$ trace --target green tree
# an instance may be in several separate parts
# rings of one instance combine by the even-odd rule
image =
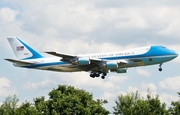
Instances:
[[[53,89],[53,90],[49,92],[49,99],[45,100],[45,98],[44,96],[36,98],[34,98],[34,102],[32,103],[26,101],[19,106],[17,106],[17,102],[20,100],[14,95],[13,97],[9,96],[6,99],[0,107],[0,115],[107,115],[110,113],[102,105],[108,102],[106,100],[96,99],[98,100],[93,100],[93,98],[92,94],[81,89],[75,89],[74,87],[70,86],[63,85],[59,85],[57,89]]]
[[[44,115],[49,115],[50,113],[49,112],[50,108],[48,108],[48,103],[49,102],[45,101],[45,97],[43,95],[42,97],[36,98],[34,100],[34,105],[38,112],[43,114]]]
[[[126,95],[122,95],[122,94],[118,96],[117,100],[115,101],[116,105],[116,106],[113,107],[114,111],[113,113],[116,115],[164,115],[168,114],[168,111],[166,109],[166,104],[160,102],[158,94],[157,96],[156,94],[155,98],[152,96],[150,91],[148,89],[147,99],[145,99],[142,97],[140,95],[137,90],[136,93],[127,93]]]
[[[75,89],[73,86],[59,85],[57,89],[53,89],[50,93],[49,91],[49,100],[46,101],[46,103],[47,107],[45,107],[44,108],[44,112],[46,112],[49,114],[58,114],[65,115],[69,114],[84,115],[101,115],[99,114],[105,115],[109,114],[109,110],[108,112],[102,105],[108,102],[105,100],[93,100],[93,95],[88,92],[84,91],[86,90],[79,89]],[[48,108],[49,111],[46,111],[46,108]]]
[[[162,115],[166,114],[164,115],[168,114],[168,110],[166,110],[166,104],[165,103],[161,103],[160,98],[159,100],[159,95],[155,95],[155,96],[154,98],[149,90],[148,91],[147,98],[146,102],[147,100],[149,107],[149,113],[152,115]]]
[[[25,112],[20,114],[23,115],[27,115],[31,112],[33,111],[38,115],[38,114],[45,115],[75,115],[73,114],[80,115],[105,115],[109,114],[109,110],[108,112],[102,105],[106,103],[107,103],[107,101],[98,99],[97,100],[93,100],[93,98],[92,94],[81,89],[75,89],[74,87],[70,86],[63,85],[59,85],[57,89],[53,89],[53,90],[49,92],[49,99],[47,100],[46,101],[44,96],[37,98],[34,99],[34,104],[26,103],[25,103],[20,107],[19,111],[23,111]]]
[[[139,115],[140,112],[142,115],[148,113],[149,109],[148,111],[148,105],[146,101],[142,98],[141,98],[139,93],[138,92],[137,90],[136,93],[127,93],[126,95],[122,95],[122,94],[117,97],[119,98],[115,101],[116,105],[116,106],[112,108],[114,108],[114,112],[112,112],[116,115]]]
[[[34,106],[29,102],[25,102],[23,103],[22,103],[20,107],[17,108],[15,112],[16,114],[14,115],[43,115],[39,112],[38,111],[35,106]]]
[[[16,95],[12,96],[8,96],[3,103],[0,108],[0,115],[15,115],[15,109],[17,108],[17,104],[19,100],[16,96]]]
[[[171,107],[169,107],[169,110],[168,108],[170,114],[171,113],[173,115],[180,115],[180,100],[174,102],[173,100],[171,103]],[[180,92],[177,92],[177,93],[179,96],[180,98]]]

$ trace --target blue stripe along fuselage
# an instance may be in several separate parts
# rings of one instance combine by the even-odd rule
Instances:
[[[106,57],[100,58],[98,59],[107,60],[114,60],[127,59],[125,60],[132,59],[137,59],[142,60],[145,64],[150,65],[151,63],[146,60],[143,59],[147,58],[145,59],[150,58],[156,59],[155,60],[154,64],[162,62],[162,63],[166,61],[168,61],[176,57],[177,55],[177,53],[172,50],[170,50],[164,47],[160,46],[151,46],[149,50],[148,52],[147,50],[147,52],[143,54],[123,56],[118,56]],[[22,67],[29,68],[33,68],[42,67],[56,65],[56,66],[58,65],[60,66],[65,64],[69,64],[69,63],[61,61],[57,61],[59,62],[42,63],[39,63],[33,64],[29,66],[20,66]],[[162,58],[158,58],[160,57],[164,57],[164,59]],[[173,56],[175,57],[172,57]]]

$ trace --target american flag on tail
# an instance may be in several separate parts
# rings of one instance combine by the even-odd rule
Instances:
[[[17,46],[16,49],[18,51],[23,51],[24,50],[24,46]]]

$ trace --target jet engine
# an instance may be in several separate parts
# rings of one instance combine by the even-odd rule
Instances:
[[[118,67],[118,66],[117,62],[115,62],[109,61],[111,62],[106,62],[106,68],[109,69],[117,69]]]
[[[122,73],[127,73],[127,69],[125,68],[119,68],[117,69],[111,69],[111,72]]]
[[[90,59],[88,58],[79,58],[77,61],[78,65],[89,65],[90,63]]]
[[[120,68],[115,71],[118,73],[127,73],[127,69],[125,68]]]

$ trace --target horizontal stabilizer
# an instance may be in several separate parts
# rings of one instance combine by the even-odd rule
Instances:
[[[16,63],[27,64],[30,65],[28,64],[33,64],[33,62],[28,62],[20,60],[8,59],[4,59],[13,63]]]

